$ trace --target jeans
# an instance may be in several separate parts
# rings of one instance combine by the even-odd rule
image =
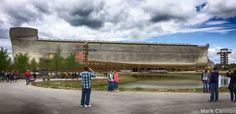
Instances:
[[[81,105],[89,105],[90,100],[91,88],[82,88],[82,92],[81,101]]]
[[[28,77],[24,78],[26,79],[26,84],[27,86],[30,82],[30,78]]]
[[[113,91],[114,89],[114,82],[113,81],[109,81],[108,84],[108,91]]]
[[[118,82],[114,81],[114,89],[118,89]]]
[[[212,83],[210,85],[210,89],[211,95],[210,96],[210,100],[212,101],[216,100],[214,101],[218,101],[218,84]]]
[[[234,97],[236,97],[234,92],[233,89],[230,89],[230,100],[233,101],[234,101]]]
[[[208,80],[204,80],[202,81],[203,83],[203,91],[204,93],[209,91],[209,84]]]
[[[232,101],[236,101],[236,85],[234,83],[232,86],[231,84],[230,91],[230,100]]]

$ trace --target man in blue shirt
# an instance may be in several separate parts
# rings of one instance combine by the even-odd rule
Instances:
[[[211,93],[209,102],[210,100],[210,102],[214,101],[218,101],[218,89],[219,77],[219,73],[216,68],[213,68],[213,72],[211,72],[210,79],[210,91]]]
[[[80,77],[83,79],[81,79],[82,85],[82,91],[81,102],[81,106],[86,107],[91,107],[90,103],[89,105],[90,100],[91,88],[91,79],[92,77],[96,77],[96,75],[94,71],[90,68],[87,66],[85,66],[84,69],[84,71],[80,73]]]

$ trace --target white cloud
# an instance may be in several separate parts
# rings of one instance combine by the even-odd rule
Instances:
[[[214,48],[209,48],[208,53],[208,55],[209,59],[215,63],[220,63],[220,58],[218,54],[217,56],[217,52],[222,48],[220,47],[216,47]]]
[[[181,32],[210,31],[216,28],[204,29],[192,29],[193,26],[200,24],[205,21],[214,16],[227,17],[235,15],[234,9],[235,9],[234,1],[230,0],[222,1],[224,0],[208,0],[206,8],[201,12],[196,12],[196,6],[206,2],[206,0],[190,0],[186,1],[182,0],[175,1],[171,0],[159,1],[161,0],[139,0],[141,1],[131,0],[79,0],[62,1],[60,0],[51,1],[43,0],[39,1],[27,0],[22,0],[12,1],[2,0],[0,12],[1,17],[4,17],[0,23],[4,23],[4,29],[14,26],[26,26],[38,28],[41,37],[53,38],[78,39],[85,40],[83,39],[96,40],[112,40],[116,41],[123,40],[137,40],[141,41],[151,37],[157,37],[161,35]],[[224,22],[210,22],[207,24],[219,24]],[[21,6],[25,6],[23,7],[19,8]]]
[[[236,1],[234,0],[208,0],[208,4],[206,9],[206,13],[208,13],[210,15],[219,17],[223,18],[227,18],[230,17],[235,16],[236,12]]]
[[[8,50],[9,51],[11,51],[12,50],[11,43],[9,39],[0,39],[0,47],[2,47]]]
[[[208,27],[206,28],[196,28],[185,30],[179,31],[182,33],[187,33],[198,32],[202,32],[217,33],[224,34],[231,31],[235,31],[236,29],[233,29],[229,27]]]
[[[232,52],[229,56],[229,62],[232,63],[236,63],[236,49],[232,49]]]
[[[229,23],[226,21],[210,21],[205,24],[207,25],[219,25]]]

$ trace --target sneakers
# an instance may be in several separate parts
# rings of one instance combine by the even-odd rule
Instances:
[[[87,107],[92,107],[92,105],[87,105]]]
[[[84,105],[83,107],[85,108],[92,107],[92,105]]]

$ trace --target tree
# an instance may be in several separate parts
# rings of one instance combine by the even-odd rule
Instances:
[[[11,59],[8,52],[7,51],[7,50],[2,47],[1,46],[0,55],[0,70],[10,70],[11,64]]]
[[[15,69],[22,73],[23,72],[28,69],[29,69],[29,57],[28,53],[23,53],[25,54],[20,53],[18,54],[16,54],[15,59],[15,63],[14,61],[15,67]]]
[[[36,71],[37,69],[38,64],[35,59],[34,57],[30,62],[30,67],[31,71]]]
[[[42,69],[42,68],[46,69],[45,68],[47,69],[48,68],[46,60],[42,58],[39,59],[38,67]]]
[[[235,63],[231,63],[229,66],[229,69],[235,69],[236,68],[236,64]]]
[[[50,67],[51,69],[56,71],[56,75],[59,70],[61,71],[65,69],[63,69],[64,67],[64,60],[62,56],[61,55],[61,51],[59,47],[56,52],[50,62]]]
[[[65,66],[67,70],[74,70],[81,65],[75,60],[74,55],[75,54],[70,54],[65,60]]]

